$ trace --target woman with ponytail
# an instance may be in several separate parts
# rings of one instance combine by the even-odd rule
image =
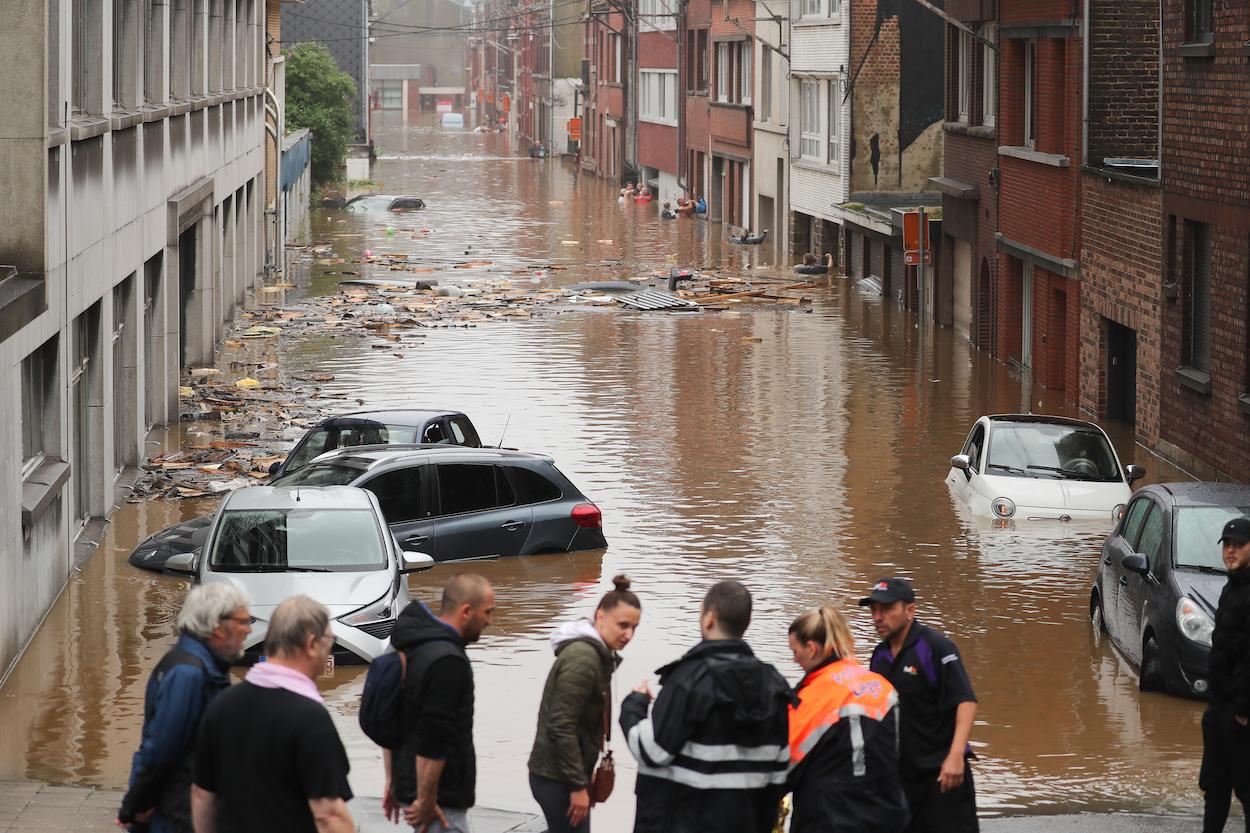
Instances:
[[[620,661],[618,653],[632,640],[641,618],[641,602],[630,589],[630,579],[622,574],[613,579],[614,589],[602,596],[592,620],[584,619],[562,625],[550,638],[556,657],[546,682],[539,711],[537,733],[528,765],[531,789],[546,818],[549,833],[588,833],[593,775],[611,722],[610,678]]]
[[[799,704],[791,707],[789,724],[791,767],[789,782],[793,795],[792,833],[896,833],[906,826],[908,815],[898,769],[898,697],[888,680],[862,667],[854,657],[854,640],[844,617],[830,604],[796,618],[789,628],[789,645],[805,676],[795,690]]]

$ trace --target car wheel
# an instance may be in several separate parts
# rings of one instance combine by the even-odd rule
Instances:
[[[1141,668],[1139,680],[1139,690],[1147,692],[1154,692],[1163,691],[1164,684],[1163,660],[1155,637],[1151,635],[1146,638],[1143,646]]]
[[[1107,634],[1107,629],[1102,606],[1098,595],[1094,594],[1091,601],[1090,610],[1090,617],[1092,626],[1096,634]]]

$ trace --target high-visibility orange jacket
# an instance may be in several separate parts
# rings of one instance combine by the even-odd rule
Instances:
[[[890,682],[848,658],[828,662],[810,671],[796,689],[800,705],[791,708],[789,726],[791,762],[790,785],[793,792],[792,833],[841,831],[869,833],[901,830],[907,822],[907,810],[898,770],[898,697]]]

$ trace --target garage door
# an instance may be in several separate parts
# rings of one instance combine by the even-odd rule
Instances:
[[[972,315],[971,290],[971,244],[961,241],[954,241],[953,320],[956,331],[964,339],[969,338]]]

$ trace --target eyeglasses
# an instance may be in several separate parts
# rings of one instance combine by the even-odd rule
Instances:
[[[231,615],[222,615],[219,620],[225,621],[228,620],[240,625],[251,625],[255,620],[249,616],[239,617]]]

